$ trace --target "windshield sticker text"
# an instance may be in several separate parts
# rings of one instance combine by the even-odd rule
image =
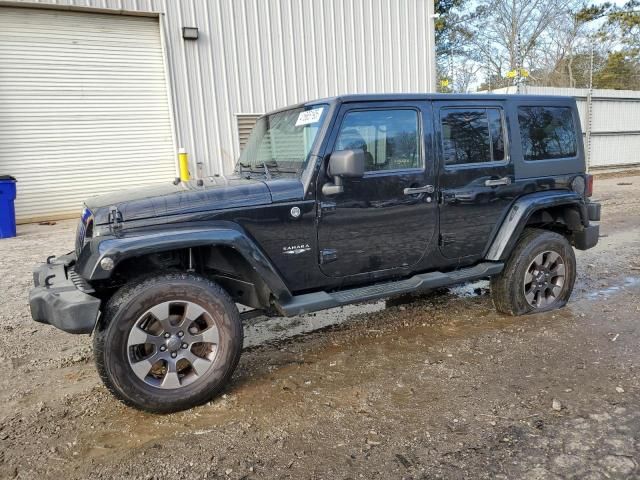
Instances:
[[[295,125],[296,127],[306,125],[313,124],[319,121],[320,118],[325,107],[321,107],[301,112],[298,116],[298,118]]]

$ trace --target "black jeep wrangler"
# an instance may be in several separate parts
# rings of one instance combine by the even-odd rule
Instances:
[[[107,387],[125,403],[151,412],[172,412],[209,401],[229,380],[241,354],[243,339],[242,316],[256,314],[289,316],[490,277],[494,304],[499,311],[516,316],[563,307],[571,294],[576,276],[575,249],[591,249],[598,241],[600,205],[591,201],[592,177],[586,174],[582,137],[575,100],[565,97],[415,94],[346,96],[314,101],[270,113],[259,119],[232,175],[161,185],[88,199],[78,226],[75,252],[49,260],[35,269],[30,301],[33,319],[72,333],[93,333],[96,366]],[[237,304],[254,308],[240,315]]]

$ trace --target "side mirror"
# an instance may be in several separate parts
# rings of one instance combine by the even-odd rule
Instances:
[[[333,195],[341,193],[344,191],[342,180],[344,178],[360,178],[364,176],[365,166],[365,156],[363,150],[340,150],[332,153],[329,160],[329,164],[327,172],[333,179],[333,183],[327,183],[323,185],[322,191],[324,195]]]

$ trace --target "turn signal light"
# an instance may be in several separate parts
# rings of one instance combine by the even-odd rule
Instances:
[[[588,174],[586,175],[585,176],[586,185],[585,192],[585,197],[591,197],[593,193],[593,176],[589,174]]]

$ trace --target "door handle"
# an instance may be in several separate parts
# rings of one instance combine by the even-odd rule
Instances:
[[[420,187],[404,188],[403,192],[404,192],[405,195],[414,195],[424,193],[433,193],[435,190],[434,186],[430,185],[425,185],[427,186]]]
[[[490,187],[506,185],[510,185],[511,183],[511,178],[509,177],[502,177],[504,178],[494,179],[489,179],[484,182],[486,187]]]

